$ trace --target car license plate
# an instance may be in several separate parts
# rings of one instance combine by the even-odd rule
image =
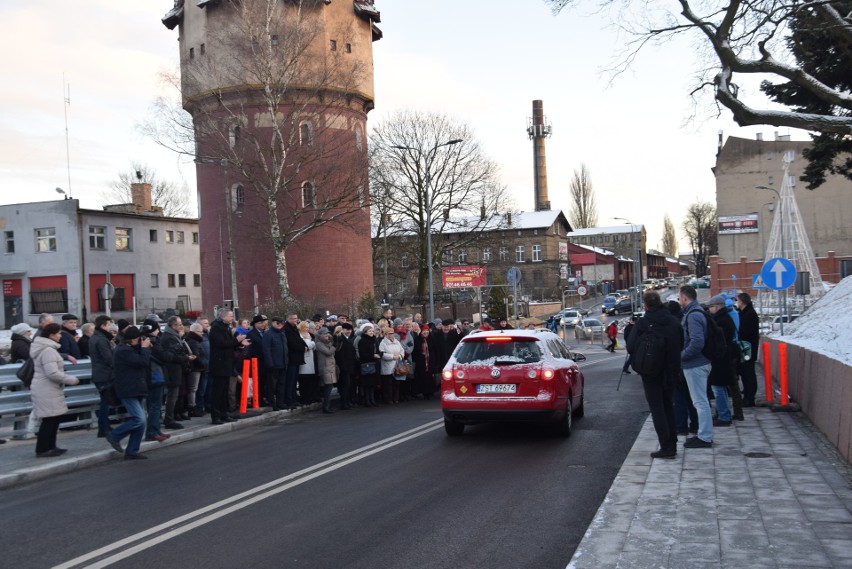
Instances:
[[[477,384],[477,394],[502,393],[516,393],[517,388],[517,384]]]

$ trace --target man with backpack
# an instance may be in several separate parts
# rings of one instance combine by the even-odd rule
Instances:
[[[708,377],[711,369],[711,360],[703,353],[707,343],[709,318],[697,301],[697,292],[691,285],[685,285],[679,289],[679,300],[684,312],[682,321],[683,333],[683,348],[681,354],[681,364],[692,401],[698,416],[698,432],[696,436],[687,439],[684,444],[684,448],[711,448],[713,441],[713,421],[707,394]]]
[[[652,458],[674,459],[677,454],[677,432],[673,404],[673,391],[680,372],[680,329],[677,321],[664,306],[657,291],[649,290],[642,295],[646,314],[638,320],[627,338],[627,349],[632,359],[631,365],[641,375],[645,395],[660,446],[659,450],[651,453]]]

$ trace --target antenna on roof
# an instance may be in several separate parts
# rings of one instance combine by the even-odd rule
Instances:
[[[67,109],[70,104],[70,85],[65,84],[65,76],[63,72],[63,86],[64,108],[65,129],[66,139],[66,157],[67,165],[68,187],[68,197],[70,200],[71,192],[70,163],[70,152],[69,135],[68,122]]]

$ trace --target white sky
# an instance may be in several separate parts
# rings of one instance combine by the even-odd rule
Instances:
[[[719,129],[727,136],[753,137],[756,132],[790,134],[785,128],[737,128],[726,113],[717,121],[706,100],[698,122],[686,124],[694,109],[688,94],[696,61],[690,43],[671,43],[643,51],[629,72],[614,79],[604,71],[622,45],[603,17],[570,11],[554,17],[543,0],[432,0],[428,2],[378,0],[385,38],[374,44],[376,107],[368,119],[374,125],[395,111],[407,108],[444,113],[471,126],[490,157],[500,165],[502,176],[520,210],[533,209],[533,148],[525,133],[533,99],[541,99],[554,132],[546,147],[551,208],[569,210],[568,186],[573,171],[586,163],[596,190],[600,226],[613,225],[612,217],[624,217],[648,227],[648,247],[660,248],[663,214],[669,213],[681,238],[681,219],[689,205],[699,199],[715,203],[714,165]],[[157,73],[177,64],[177,30],[169,31],[160,22],[173,0],[58,2],[54,0],[4,0],[0,5],[0,52],[5,53],[0,82],[0,204],[58,199],[55,187],[68,188],[64,111],[68,112],[71,196],[80,199],[83,207],[100,208],[103,191],[133,159],[153,167],[160,176],[195,189],[194,166],[155,145],[138,132],[137,125],[148,118],[152,102],[162,90]],[[63,102],[63,72],[70,87],[71,103],[66,108]],[[194,9],[195,0],[187,0],[188,9]]]

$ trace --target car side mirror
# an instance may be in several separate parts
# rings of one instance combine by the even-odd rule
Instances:
[[[580,362],[585,361],[587,359],[585,355],[581,353],[574,352],[573,354],[572,352],[572,360],[576,362]]]

